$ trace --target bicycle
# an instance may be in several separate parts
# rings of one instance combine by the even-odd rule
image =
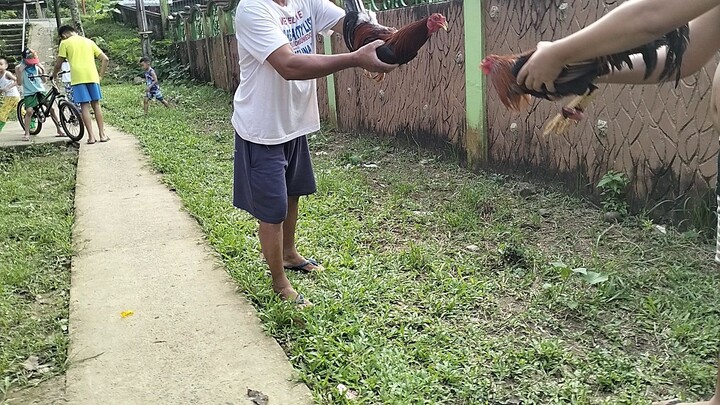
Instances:
[[[51,109],[55,103],[58,106],[60,125],[70,140],[77,142],[84,136],[85,128],[82,119],[81,113],[75,105],[67,100],[65,95],[61,94],[54,79],[50,80],[51,88],[43,98],[38,106],[34,108],[33,117],[36,121],[36,126],[30,130],[30,135],[37,135],[41,130],[43,124],[48,116],[58,125],[51,113]],[[17,116],[21,126],[25,131],[25,110],[24,103],[22,100],[17,107]],[[47,78],[52,76],[45,74],[28,76],[31,80],[38,77]],[[61,72],[58,74],[69,73],[67,72]]]

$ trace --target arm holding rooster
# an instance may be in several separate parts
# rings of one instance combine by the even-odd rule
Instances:
[[[550,92],[554,92],[554,82],[564,66],[574,62],[579,62],[600,56],[624,51],[647,43],[669,31],[675,29],[688,22],[697,19],[720,5],[720,0],[699,0],[687,1],[665,0],[632,0],[624,3],[588,27],[565,38],[552,42],[543,43],[524,65],[517,77],[517,83],[537,91],[541,91],[544,85]],[[693,39],[689,43],[701,46],[708,45]],[[714,20],[716,27],[720,21]]]
[[[350,68],[359,67],[371,72],[386,73],[394,69],[398,65],[389,65],[384,63],[377,57],[376,50],[385,43],[381,40],[377,40],[351,53],[329,55],[313,54],[295,54],[289,45],[285,45],[278,49],[268,56],[267,60],[285,80],[304,80],[324,77],[336,72]],[[342,30],[343,19],[341,20],[335,28]]]
[[[690,39],[680,69],[680,76],[685,77],[694,74],[707,64],[720,49],[720,0],[700,0],[686,1],[664,0],[632,0],[620,6],[597,22],[578,32],[558,41],[539,43],[537,49],[518,74],[517,83],[539,91],[544,86],[551,88],[563,67],[569,63],[592,58],[633,47],[648,41],[648,38],[690,21]],[[633,84],[652,84],[662,82],[661,73],[667,54],[667,48],[658,51],[658,64],[649,76],[644,75],[645,65],[643,59],[637,55],[632,55],[632,62],[638,69],[616,70],[598,78],[597,82]],[[714,76],[710,111],[716,129],[720,131],[720,66]],[[676,400],[658,402],[654,405],[720,405],[720,373],[719,369],[714,396],[708,401],[682,404]],[[633,14],[643,16],[630,24],[626,23]],[[720,220],[719,216],[717,239],[720,247]],[[717,188],[719,206],[720,202],[720,177]],[[716,254],[715,261],[720,263],[720,249]]]
[[[283,29],[273,20],[273,16],[268,14],[266,8],[248,6],[238,17],[238,22],[248,34],[243,37],[245,48],[252,52],[257,49],[261,52],[254,55],[257,59],[264,59],[286,80],[306,80],[320,78],[345,69],[358,67],[375,72],[384,73],[392,70],[397,66],[381,62],[376,55],[375,49],[383,45],[384,41],[375,41],[352,53],[335,55],[322,55],[296,48],[295,44],[303,39],[296,32],[303,33],[303,27]],[[342,32],[344,20],[341,9],[337,7],[337,15],[338,19],[330,29],[336,32]],[[301,17],[286,17],[288,22]],[[327,31],[326,27],[319,27],[318,32]],[[274,1],[282,6],[285,0]]]

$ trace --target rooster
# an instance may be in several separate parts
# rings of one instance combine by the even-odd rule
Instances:
[[[345,0],[346,15],[344,20],[343,33],[345,43],[349,51],[354,51],[378,39],[386,42],[376,50],[378,58],[384,63],[402,65],[412,61],[431,36],[441,29],[448,30],[448,25],[446,19],[442,14],[436,13],[419,21],[407,25],[399,29],[384,26],[379,24],[374,13],[365,9],[362,0]],[[378,82],[384,80],[385,74],[381,73],[374,77]]]
[[[565,132],[572,121],[580,121],[584,116],[584,110],[595,95],[598,88],[593,82],[599,77],[624,68],[633,69],[631,55],[641,54],[645,64],[645,80],[655,71],[658,61],[657,50],[664,46],[668,48],[664,67],[660,75],[660,81],[665,81],[674,76],[676,88],[680,80],[682,59],[689,42],[689,26],[686,24],[654,41],[634,49],[581,62],[573,63],[565,66],[555,81],[555,92],[551,93],[546,90],[538,92],[517,84],[516,78],[521,69],[535,51],[533,50],[520,55],[502,56],[490,55],[483,59],[480,68],[488,76],[499,96],[500,100],[506,107],[519,112],[530,105],[530,96],[552,100],[571,95],[577,96],[552,120],[546,125],[544,134]]]

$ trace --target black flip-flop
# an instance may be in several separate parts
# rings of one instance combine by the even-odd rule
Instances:
[[[309,273],[315,271],[317,271],[322,268],[315,259],[306,259],[304,262],[298,265],[292,266],[284,266],[285,269],[299,271]],[[310,265],[317,267],[315,268],[317,269],[309,270],[305,268]]]

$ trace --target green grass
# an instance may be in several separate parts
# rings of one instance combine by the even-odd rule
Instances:
[[[359,395],[352,403],[373,404],[449,403],[453,404],[512,403],[636,404],[673,395],[693,399],[710,396],[713,387],[720,334],[720,278],[712,261],[712,249],[694,233],[660,232],[650,222],[634,218],[616,226],[603,222],[601,212],[551,186],[538,186],[539,192],[526,200],[518,195],[523,183],[511,177],[487,173],[474,174],[432,155],[372,137],[326,131],[311,136],[319,193],[301,201],[298,237],[300,253],[320,259],[328,271],[316,276],[291,275],[292,282],[317,305],[301,313],[273,296],[256,235],[256,221],[231,205],[233,132],[229,123],[231,96],[209,87],[164,87],[164,91],[183,101],[177,109],[166,110],[155,103],[148,118],[141,115],[141,86],[124,85],[105,87],[107,120],[138,137],[168,186],[174,188],[201,225],[243,292],[256,305],[267,332],[278,340],[320,404],[345,403],[337,388],[341,383]],[[571,271],[585,267],[588,276]]]
[[[68,312],[70,277],[69,267],[72,254],[71,241],[76,153],[63,151],[56,146],[37,146],[14,154],[0,149],[0,377],[4,381],[0,386],[0,400],[10,387],[20,387],[62,372],[66,369]],[[48,365],[48,370],[25,370],[21,364],[31,356],[38,356],[40,365]]]

